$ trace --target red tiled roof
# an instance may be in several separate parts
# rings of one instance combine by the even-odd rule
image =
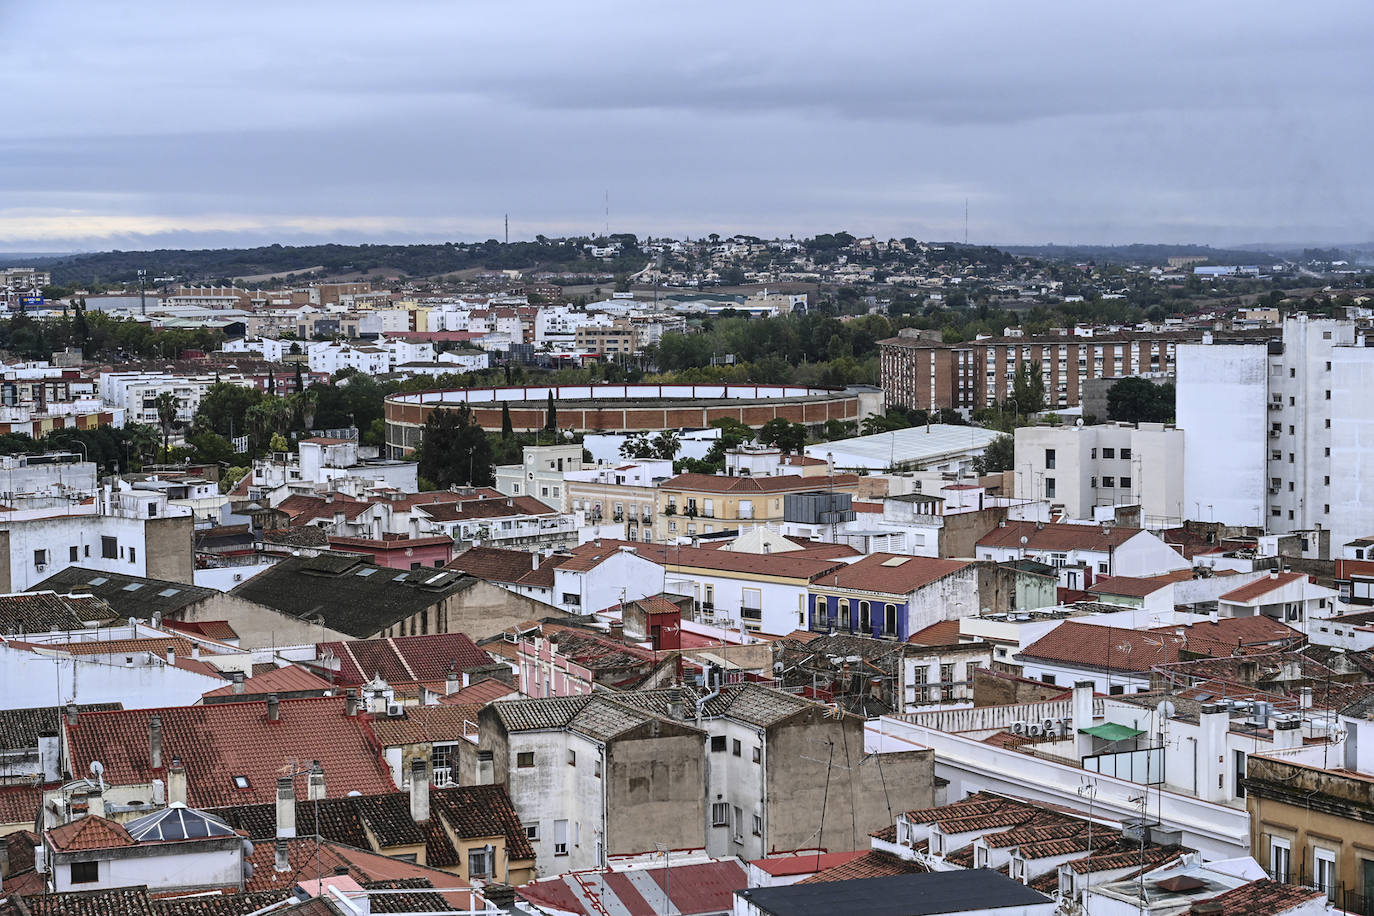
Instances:
[[[1106,552],[1111,548],[1119,547],[1127,541],[1140,534],[1143,530],[1116,526],[1104,528],[1098,525],[1048,524],[1020,521],[1008,521],[1003,525],[999,525],[977,542],[978,547],[1021,548],[1021,537],[1027,538],[1026,548],[1033,550],[1082,550]]]
[[[1261,616],[1244,618],[1223,618],[1215,623],[1207,622],[1185,627],[1169,627],[1143,631],[1066,620],[1020,652],[1020,657],[1073,665],[1144,673],[1156,665],[1178,662],[1181,652],[1209,656],[1224,656],[1271,651],[1285,641],[1302,638],[1300,633],[1280,622]]]
[[[0,787],[0,824],[23,824],[31,826],[36,822],[37,815],[42,805],[42,787],[35,785],[8,785]]]
[[[253,875],[245,885],[245,892],[278,891],[285,894],[302,881],[314,879],[318,870],[332,876],[336,869],[346,869],[349,876],[363,886],[381,882],[398,882],[395,887],[415,886],[416,895],[388,895],[373,900],[380,912],[391,911],[391,906],[404,907],[404,912],[418,911],[437,896],[442,896],[448,907],[464,911],[478,907],[478,903],[469,892],[460,890],[440,895],[425,895],[422,887],[467,888],[468,883],[454,874],[392,857],[329,841],[317,844],[312,837],[287,840],[288,871],[277,872],[275,868],[275,842],[259,842],[254,845],[254,853],[248,860],[253,866]],[[386,906],[378,906],[381,900],[388,901]],[[296,914],[296,908],[285,911]]]
[[[1221,595],[1219,600],[1236,603],[1249,603],[1276,589],[1307,578],[1304,574],[1291,572],[1281,572],[1260,578]]]
[[[867,878],[883,877],[929,871],[928,869],[914,861],[908,860],[881,850],[871,850],[846,862],[825,868],[816,874],[802,880],[801,885]]]
[[[195,622],[163,620],[164,627],[198,635],[221,641],[238,640],[238,635],[227,620],[216,620]]]
[[[862,855],[863,851],[853,851],[828,853],[818,850],[814,852],[802,852],[792,855],[779,855],[753,860],[749,863],[772,876],[809,875],[842,864]]]
[[[927,557],[919,557],[885,553],[874,553],[825,575],[816,581],[818,586],[856,589],[891,594],[907,594],[971,566],[965,561]]]
[[[853,474],[808,477],[800,475],[754,476],[732,476],[691,473],[684,473],[664,481],[658,486],[664,490],[750,494],[755,493],[778,493],[809,490],[822,490],[837,487],[855,486],[859,481],[858,476]]]
[[[445,569],[460,571],[477,578],[495,582],[515,583],[542,564],[539,554],[513,550],[477,546],[468,549],[446,564]]]
[[[336,678],[339,683],[350,685],[361,684],[379,675],[393,685],[445,680],[450,670],[462,671],[491,664],[491,657],[462,633],[439,634],[323,643],[318,647],[322,655],[327,651],[340,660],[341,666]]]
[[[168,649],[172,649],[178,656],[190,656],[193,650],[193,643],[181,637],[148,637],[135,639],[95,640],[87,641],[43,644],[48,647],[75,655],[113,654],[143,652],[148,652],[164,657]]]
[[[960,634],[960,621],[956,620],[940,621],[914,633],[908,638],[906,642],[921,645],[935,646],[952,645],[958,643]]]
[[[1221,907],[1216,916],[1276,916],[1325,896],[1322,891],[1297,885],[1281,883],[1263,878],[1240,886],[1211,898],[1207,902]]]
[[[447,705],[457,705],[461,706],[472,705],[482,706],[495,700],[518,694],[517,688],[494,678],[484,678],[456,692],[441,698],[440,703]]]
[[[203,697],[225,697],[242,696],[246,700],[261,701],[261,696],[273,693],[282,694],[301,691],[326,690],[332,686],[329,682],[297,665],[288,665],[247,679],[243,683],[243,691],[235,692],[233,684],[206,692]]]
[[[1089,594],[1107,595],[1125,597],[1145,597],[1172,584],[1173,580],[1169,580],[1164,577],[1140,577],[1116,576],[1100,578],[1086,590]]]
[[[65,724],[73,771],[85,773],[93,759],[103,762],[106,782],[115,785],[145,784],[165,776],[165,770],[152,769],[149,751],[149,721],[154,713],[162,720],[164,768],[177,756],[186,768],[189,806],[201,807],[275,801],[276,779],[286,769],[319,760],[326,773],[328,793],[332,798],[354,790],[373,795],[395,790],[366,716],[345,716],[343,697],[280,699],[278,722],[268,722],[266,703],[238,703],[86,713],[81,715],[75,725]],[[239,789],[233,780],[246,776],[249,786]]]
[[[384,747],[457,741],[469,734],[468,726],[473,724],[466,715],[467,709],[461,706],[437,705],[433,706],[411,706],[400,716],[379,716],[372,721],[372,729]]]
[[[136,842],[122,825],[102,817],[89,815],[46,831],[47,840],[56,850],[64,852],[136,846]]]

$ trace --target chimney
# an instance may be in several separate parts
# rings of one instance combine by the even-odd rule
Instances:
[[[1273,729],[1273,745],[1274,749],[1292,748],[1301,746],[1303,741],[1301,717],[1296,715],[1275,717]]]
[[[1224,802],[1224,781],[1227,747],[1227,735],[1230,724],[1230,709],[1225,703],[1204,704],[1200,709],[1197,754],[1199,772],[1198,785],[1198,795],[1203,801]]]
[[[676,686],[670,688],[668,692],[668,713],[670,717],[676,720],[682,720],[684,715],[681,688]]]
[[[69,703],[66,707],[66,714],[67,724],[70,726],[76,726],[78,719],[78,706],[74,703]]]
[[[156,770],[162,768],[163,739],[162,730],[162,722],[159,714],[154,713],[149,720],[149,738],[150,760],[151,767]]]
[[[276,818],[276,835],[279,840],[292,838],[296,837],[296,816],[293,778],[289,776],[280,776],[277,783]]]
[[[192,643],[192,659],[200,659],[200,645],[197,643]]]
[[[457,692],[461,689],[462,679],[456,668],[456,661],[453,661],[446,675],[445,682],[445,694],[450,695]]]
[[[245,677],[244,672],[240,671],[231,671],[232,691],[235,694],[243,694],[245,691]]]
[[[289,857],[288,852],[288,845],[284,839],[277,839],[275,846],[274,869],[278,873],[290,871]]]
[[[537,570],[540,564],[540,554],[536,551],[531,554],[532,564],[532,570]]]
[[[172,645],[168,645],[166,651],[166,661],[169,666],[174,666],[176,658],[175,650]]]
[[[1304,709],[1308,709],[1312,708],[1313,700],[1313,689],[1310,687],[1302,687],[1300,690],[1300,708]]]
[[[326,791],[325,774],[322,766],[317,759],[313,763],[308,776],[307,795],[308,800],[326,799]]]
[[[410,808],[412,819],[417,823],[427,823],[430,816],[429,784],[426,763],[422,758],[414,758],[411,762],[410,795]]]
[[[179,757],[174,756],[167,775],[167,804],[187,805],[187,779],[183,763]]]
[[[624,623],[620,620],[612,620],[609,625],[609,634],[611,639],[618,642],[624,642]]]
[[[346,691],[345,698],[345,714],[349,717],[356,717],[359,706],[359,698],[356,689],[351,688]]]
[[[279,699],[277,693],[273,693],[268,695],[267,704],[267,717],[269,722],[276,722],[280,720]]]
[[[102,788],[98,784],[87,793],[87,816],[105,817],[106,811]]]

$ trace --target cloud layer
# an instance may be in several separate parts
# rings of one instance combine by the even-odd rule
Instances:
[[[1364,2],[1163,2],[1139,4],[994,2],[722,3],[388,2],[110,3],[12,0],[0,3],[0,75],[8,126],[0,142],[0,250],[495,237],[509,212],[513,236],[601,231],[609,192],[611,230],[653,234],[849,232],[961,238],[966,199],[972,240],[1003,243],[1168,241],[1230,244],[1271,239],[1362,240],[1371,233],[1369,86],[1374,85],[1374,6]]]

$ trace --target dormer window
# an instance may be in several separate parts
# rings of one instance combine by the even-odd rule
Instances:
[[[249,789],[250,785],[249,778],[245,775],[237,775],[233,777],[233,782],[236,789]]]

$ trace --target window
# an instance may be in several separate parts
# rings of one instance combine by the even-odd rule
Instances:
[[[1052,685],[1056,685],[1056,678],[1054,674],[1042,673],[1040,677],[1041,682],[1047,684]]]
[[[69,548],[69,562],[75,563],[79,561],[79,549],[76,545]]]
[[[563,593],[562,598],[564,604],[569,605],[580,606],[581,602],[579,594],[573,593]]]
[[[538,841],[540,833],[538,823],[522,825],[525,833],[528,840],[532,841]]]
[[[741,757],[742,748],[741,741],[738,739],[732,739],[732,755],[736,757]]]
[[[118,559],[118,543],[116,537],[105,536],[101,536],[101,557],[104,559]]]
[[[711,736],[711,752],[724,752],[726,749],[726,740],[725,736]]]
[[[91,883],[99,880],[99,861],[89,861],[87,862],[73,862],[70,866],[70,879],[72,884]]]
[[[1120,451],[1120,458],[1123,460],[1130,460],[1132,457],[1132,450],[1129,448],[1121,448]]]
[[[869,632],[871,629],[871,623],[870,602],[865,600],[859,601],[859,628],[864,632]]]
[[[554,825],[554,852],[555,856],[563,856],[568,854],[568,820],[555,820]]]
[[[896,606],[890,603],[884,605],[884,627],[883,631],[885,635],[895,635],[897,631],[897,615]]]
[[[729,827],[729,811],[730,807],[728,803],[720,802],[712,803],[712,825],[715,827]]]
[[[1115,457],[1115,449],[1113,448],[1104,447],[1102,450],[1102,457],[1105,459],[1111,459]]]
[[[534,752],[517,752],[517,768],[531,768],[535,766]]]
[[[940,664],[940,682],[941,696],[942,700],[950,700],[954,699],[955,687],[954,683],[955,675],[955,665],[952,663]]]
[[[1103,476],[1101,479],[1102,486],[1105,488],[1111,488],[1115,486],[1115,478],[1111,476]]]
[[[752,748],[752,762],[756,764],[761,763],[761,747],[756,746]]]
[[[1124,489],[1129,489],[1132,484],[1132,479],[1128,476],[1119,477],[1119,486]]]
[[[1335,900],[1336,883],[1335,876],[1336,856],[1334,851],[1323,848],[1313,848],[1313,868],[1314,884],[1316,888],[1325,892],[1329,900]]]
[[[734,830],[734,838],[735,842],[739,843],[743,841],[743,818],[742,809],[738,806],[733,806]]]
[[[761,836],[762,832],[762,820],[761,815],[755,814],[753,817],[753,832],[755,836]]]
[[[848,599],[839,599],[839,626],[846,629],[850,628],[850,604]]]
[[[37,549],[33,551],[34,567],[41,567],[46,566],[48,559],[48,551],[45,549]]]
[[[1056,494],[1056,482],[1054,478],[1050,478],[1046,477],[1044,481],[1045,485],[1045,498],[1055,498]]]
[[[1124,685],[1111,685],[1109,689],[1109,695],[1120,695],[1124,694]]]
[[[492,852],[489,846],[469,851],[469,879],[487,877],[492,874]]]
[[[1056,451],[1053,449],[1045,449],[1045,467],[1048,469],[1054,469],[1056,466]]]
[[[1245,798],[1245,792],[1243,781],[1246,776],[1246,755],[1244,751],[1240,750],[1233,751],[1234,781],[1234,793],[1236,798]]]
[[[567,753],[567,762],[569,766],[576,766],[576,751],[573,749],[569,749]]]
[[[136,561],[136,548],[130,547],[128,552],[129,562],[134,564]]]
[[[233,777],[233,781],[236,788],[241,789],[246,789],[250,788],[250,783],[249,778],[245,775],[237,775]]]

